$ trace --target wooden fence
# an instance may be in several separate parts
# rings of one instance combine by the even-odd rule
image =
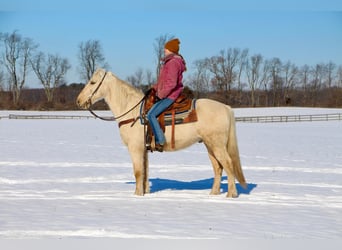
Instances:
[[[236,122],[260,123],[288,122],[302,122],[325,121],[331,121],[342,120],[342,113],[336,113],[332,114],[325,114],[303,115],[283,115],[279,116],[275,115],[271,116],[254,116],[240,117],[236,117]],[[6,118],[9,119],[94,119],[95,117],[88,115],[24,115],[10,114],[7,116],[0,116],[0,119]]]
[[[94,118],[93,116],[89,115],[23,115],[9,114],[8,119],[87,119]]]
[[[304,115],[296,115],[268,116],[260,116],[240,117],[236,117],[236,121],[239,122],[259,123],[263,123],[284,122],[303,122],[324,121],[331,121],[342,120],[342,113],[337,113],[333,114],[326,114]]]

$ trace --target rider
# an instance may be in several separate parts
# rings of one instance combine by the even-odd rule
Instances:
[[[162,60],[163,64],[161,68],[157,83],[152,87],[156,91],[156,95],[159,99],[151,108],[147,114],[147,118],[152,128],[153,132],[155,136],[155,150],[162,152],[166,139],[157,119],[158,116],[174,103],[181,93],[183,89],[182,79],[183,77],[183,72],[186,71],[186,66],[185,61],[179,53],[179,47],[180,41],[176,38],[165,43],[164,49],[164,57]]]

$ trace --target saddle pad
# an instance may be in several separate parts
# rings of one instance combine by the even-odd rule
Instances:
[[[180,112],[176,112],[175,117],[175,124],[179,124],[183,123],[185,119],[195,112],[196,106],[196,100],[198,99],[192,99],[191,106],[189,110],[184,111]],[[146,101],[144,100],[141,105],[140,108],[140,121],[142,125],[147,125],[146,122],[146,121],[143,116],[144,102]],[[172,123],[172,114],[165,114],[164,117],[165,126],[171,125]],[[192,119],[191,119],[187,122],[195,121]]]

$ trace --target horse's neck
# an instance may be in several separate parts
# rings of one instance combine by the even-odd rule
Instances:
[[[143,96],[143,94],[133,87],[129,85],[112,74],[113,79],[109,83],[108,81],[107,96],[106,101],[112,112],[116,117],[126,112],[136,105],[140,101]],[[134,116],[138,116],[137,115],[136,109],[125,116],[124,115],[123,119],[127,119]]]

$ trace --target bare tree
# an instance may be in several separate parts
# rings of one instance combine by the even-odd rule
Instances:
[[[47,59],[43,52],[39,52],[31,61],[32,67],[34,71],[44,88],[47,99],[50,104],[53,100],[54,91],[57,87],[63,83],[63,78],[67,72],[71,67],[67,59],[63,58],[59,57],[61,56],[48,54]]]
[[[239,57],[240,51],[241,50],[237,48],[231,49],[233,48],[230,48],[225,51],[221,50],[219,58],[218,56],[219,62],[219,67],[222,74],[225,88],[226,91],[230,92],[231,86],[236,77],[236,73],[234,69],[237,64]]]
[[[223,92],[225,84],[224,83],[224,78],[220,70],[219,64],[220,58],[219,60],[218,56],[212,56],[212,57],[204,59],[204,64],[203,66],[210,72],[212,76],[210,80],[212,87],[213,90]]]
[[[264,60],[264,63],[263,63],[261,72],[262,74],[260,82],[259,88],[263,90],[264,97],[264,105],[267,106],[269,105],[269,98],[268,94],[269,90],[269,83],[271,78],[270,67],[271,64],[269,60]]]
[[[283,65],[284,81],[284,95],[286,104],[289,104],[290,100],[291,102],[290,91],[294,89],[297,79],[298,75],[298,71],[299,71],[297,66],[289,61],[287,63]]]
[[[334,71],[336,68],[336,64],[330,61],[326,66],[327,74],[327,85],[329,89],[332,87],[334,78]]]
[[[195,69],[196,69],[193,75],[191,76],[190,81],[190,85],[193,89],[195,92],[196,97],[198,98],[200,93],[204,93],[209,91],[210,76],[206,67],[206,63],[205,60],[196,60],[194,63]]]
[[[210,72],[214,75],[214,79],[212,79],[212,84],[217,86],[219,91],[224,91],[224,98],[226,103],[229,103],[229,99],[231,87],[237,76],[236,65],[237,67],[240,56],[241,51],[237,48],[230,48],[226,50],[221,50],[218,56],[214,56],[206,60],[206,65]]]
[[[0,70],[0,92],[3,91],[4,91],[4,86],[5,78],[4,74],[2,70]]]
[[[280,105],[281,96],[282,90],[282,80],[281,76],[282,70],[282,63],[280,59],[278,58],[272,58],[269,63],[271,76],[271,88],[273,92],[273,106]]]
[[[8,72],[10,79],[10,90],[12,91],[14,104],[17,105],[19,102],[21,91],[24,86],[25,82],[29,69],[30,65],[29,61],[33,50],[37,48],[37,44],[34,44],[32,40],[28,38],[24,38],[15,31],[12,34],[8,33],[0,34],[0,38],[4,45],[5,51],[2,56],[1,60]]]
[[[251,95],[251,104],[254,108],[256,106],[255,95],[255,91],[257,87],[258,86],[259,86],[262,79],[261,68],[262,63],[263,61],[263,57],[259,54],[258,54],[250,57],[251,58],[247,61],[246,68],[246,73],[250,89]]]
[[[133,86],[137,87],[143,85],[144,76],[143,71],[140,67],[134,74],[134,75],[129,76],[127,77],[127,81],[131,83]]]
[[[156,77],[158,77],[160,72],[161,65],[161,61],[164,56],[164,46],[166,42],[176,37],[172,36],[174,35],[165,34],[163,35],[161,35],[155,39],[154,47],[154,51],[156,56],[156,61],[157,65],[156,70]]]
[[[311,72],[312,76],[312,80],[310,85],[312,105],[315,106],[317,105],[318,98],[318,94],[319,90],[323,87],[323,83],[325,78],[326,71],[325,69],[325,65],[321,63],[322,64],[317,64],[313,67],[312,68]]]
[[[337,87],[342,88],[342,65],[338,67],[337,74]]]
[[[305,64],[306,65],[302,66],[299,72],[299,81],[301,82],[302,86],[301,85],[303,92],[303,104],[306,105],[307,103],[308,94],[310,78],[310,68],[309,66]]]
[[[85,42],[81,42],[79,45],[79,51],[78,56],[80,64],[80,68],[81,78],[86,81],[89,81],[96,69],[100,67],[105,68],[109,68],[109,66],[106,62],[103,53],[101,44],[99,40],[89,40]]]
[[[242,97],[242,88],[243,88],[241,80],[243,72],[245,71],[247,62],[248,60],[248,56],[249,50],[247,49],[245,49],[241,51],[240,56],[238,60],[237,67],[238,65],[237,75],[237,79],[238,97],[238,101],[241,105],[242,101],[241,99]]]
[[[149,86],[155,83],[156,80],[157,79],[153,77],[153,74],[151,70],[146,70],[145,74],[146,76],[147,85]]]

